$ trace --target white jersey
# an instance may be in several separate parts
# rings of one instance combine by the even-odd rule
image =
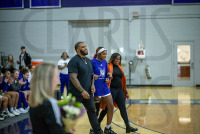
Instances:
[[[58,61],[58,65],[62,67],[64,67],[66,63],[68,64],[70,60],[71,59],[65,59],[67,60],[61,59]],[[60,70],[59,69],[60,73],[64,74],[68,74],[68,67],[63,68],[65,69]]]
[[[32,81],[31,80],[32,75],[30,71],[29,72],[28,70],[29,74],[28,82]]]

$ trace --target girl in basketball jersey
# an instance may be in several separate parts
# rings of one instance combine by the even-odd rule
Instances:
[[[94,100],[95,106],[95,112],[98,118],[99,115],[100,107],[100,100]],[[96,50],[96,52],[93,57],[93,59],[96,59],[97,57],[98,51],[102,48],[104,47],[98,47]]]
[[[138,130],[137,128],[134,128],[130,126],[126,109],[125,104],[126,98],[129,99],[129,95],[127,90],[126,89],[126,77],[123,70],[121,66],[121,55],[118,53],[113,53],[111,56],[111,57],[108,62],[108,69],[111,74],[112,72],[112,80],[110,80],[108,85],[110,88],[110,89],[112,96],[115,108],[119,108],[121,116],[123,119],[126,126],[126,133],[129,133],[134,132]],[[102,110],[98,120],[98,122],[101,122],[106,114],[108,109],[105,103],[101,101],[101,105],[100,106]]]
[[[108,109],[107,114],[107,126],[105,127],[104,134],[117,134],[111,129],[111,125],[113,114],[113,110],[114,108],[111,93],[107,84],[109,81],[109,73],[106,60],[105,61],[107,54],[107,50],[103,47],[99,49],[97,53],[97,58],[95,58],[91,60],[93,64],[93,71],[95,76],[93,77],[97,77],[99,78],[95,80],[94,85],[96,89],[96,92],[94,94],[94,100],[101,100],[105,103],[106,103]]]

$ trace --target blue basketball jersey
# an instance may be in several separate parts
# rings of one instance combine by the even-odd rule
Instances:
[[[105,82],[106,78],[108,78],[110,77],[106,74],[110,71],[108,69],[106,60],[100,61],[95,58],[96,59],[93,59],[91,60],[93,64],[93,70],[94,74],[99,76],[97,80],[95,80],[94,85],[95,83],[96,93],[95,91],[94,96],[98,97],[106,95],[110,93],[109,87],[108,86]]]

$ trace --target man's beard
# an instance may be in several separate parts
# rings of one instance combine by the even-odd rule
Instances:
[[[86,54],[84,51],[80,50],[80,53],[83,55],[88,55],[88,51]]]

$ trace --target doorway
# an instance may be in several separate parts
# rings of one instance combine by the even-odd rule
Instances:
[[[174,44],[174,62],[173,66],[174,74],[174,81],[173,86],[194,86],[194,66],[193,57],[194,53],[193,49],[194,43],[193,41],[186,42],[182,41],[184,42],[175,41]]]

